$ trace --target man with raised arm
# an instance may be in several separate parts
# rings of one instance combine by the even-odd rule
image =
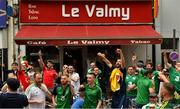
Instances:
[[[42,54],[40,50],[39,52],[39,61],[38,59],[41,69],[42,67],[43,73],[43,82],[51,92],[52,92],[52,91],[54,87],[54,82],[57,76],[57,73],[55,69],[54,70],[54,65],[53,61],[48,60],[47,62],[47,66],[45,65],[43,59],[42,58]]]
[[[169,68],[169,71],[170,83],[174,85],[175,89],[175,90],[179,95],[180,93],[180,61],[176,61],[175,67],[173,67],[169,62],[168,64],[167,53],[165,52],[163,53],[164,57],[164,61],[165,65],[167,68],[168,70]]]
[[[125,78],[126,75],[125,62],[124,56],[121,49],[117,49],[116,52],[119,57],[118,57],[116,62],[114,66],[112,64],[105,56],[104,54],[100,53],[97,54],[108,66],[111,70],[110,82],[110,86],[112,91],[112,103],[111,107],[114,108],[122,108],[124,106],[125,100],[126,91]]]

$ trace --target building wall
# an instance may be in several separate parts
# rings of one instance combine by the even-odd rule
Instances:
[[[0,32],[0,49],[5,48],[7,48],[7,29],[1,29]]]
[[[135,53],[137,57],[137,60],[143,60],[145,64],[147,60],[152,60],[152,45],[123,45],[122,48],[123,52],[125,56],[124,55],[126,62],[126,64],[127,66],[132,65],[132,59],[131,61],[133,54],[134,53]]]
[[[179,9],[180,11],[179,3],[180,5],[180,0],[159,0],[159,9],[158,18],[155,19],[155,25],[156,31],[160,32],[160,33],[163,37],[164,38],[173,38],[173,29],[176,29],[176,38],[179,38],[179,42],[180,40],[180,13]],[[161,58],[157,58],[157,57],[161,56],[161,47],[160,45],[156,45],[156,56],[157,61],[161,61]],[[180,45],[178,41],[178,49],[175,51],[180,52]],[[172,51],[172,49],[168,50],[171,51]]]

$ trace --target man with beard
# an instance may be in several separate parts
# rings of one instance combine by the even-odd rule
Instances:
[[[29,104],[29,108],[32,109],[36,109],[41,108],[41,109],[45,108],[45,103],[46,103],[45,99],[46,95],[50,98],[51,98],[51,94],[48,90],[45,84],[42,83],[42,75],[39,73],[35,73],[34,76],[34,83],[33,83],[27,88],[25,93],[28,99]]]
[[[100,53],[97,54],[108,66],[111,70],[110,82],[112,93],[112,103],[111,107],[114,108],[122,108],[125,104],[126,87],[125,82],[126,71],[125,66],[125,61],[124,56],[121,49],[117,49],[116,51],[117,55],[118,55],[121,57],[117,59],[115,66],[113,66],[111,62],[106,58],[104,54]]]
[[[74,90],[70,83],[69,76],[68,74],[62,74],[61,77],[61,84],[60,84],[54,88],[53,93],[51,94],[53,94],[52,98],[53,106],[57,108],[61,108],[63,109],[70,108],[71,106],[72,97],[74,96]]]
[[[88,73],[87,76],[87,85],[83,86],[81,86],[85,88],[85,95],[83,108],[94,108],[99,109],[101,105],[102,101],[102,91],[100,87],[96,84],[95,83],[95,78],[96,78],[94,73]]]
[[[55,69],[54,70],[54,65],[53,61],[48,60],[47,63],[47,68],[45,65],[42,58],[42,54],[40,50],[39,52],[39,58],[41,59],[38,60],[41,68],[42,68],[43,72],[43,82],[47,87],[50,91],[52,91],[54,87],[55,82],[53,81],[56,79],[57,75],[57,73]]]

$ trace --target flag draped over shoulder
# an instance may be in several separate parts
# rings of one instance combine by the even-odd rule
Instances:
[[[119,82],[121,77],[122,80],[123,78],[123,73],[118,69],[120,68],[115,68],[112,72],[110,78],[110,82],[111,90],[114,92],[120,89],[121,85]]]

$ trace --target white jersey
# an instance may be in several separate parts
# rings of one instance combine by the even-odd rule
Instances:
[[[27,88],[25,93],[29,101],[30,100],[35,100],[44,101],[41,103],[30,103],[29,106],[30,109],[38,109],[39,108],[44,109],[45,107],[45,96],[46,96],[45,92],[44,92],[38,87],[33,83],[34,84],[32,84]],[[42,88],[43,86],[45,90],[46,88],[46,91],[48,91],[47,87],[43,84],[42,83]]]
[[[75,81],[71,80],[71,85],[73,86],[75,94],[77,95],[79,93],[80,83],[80,78],[78,73],[75,72],[74,71],[70,77],[74,79],[75,80],[77,81]]]

